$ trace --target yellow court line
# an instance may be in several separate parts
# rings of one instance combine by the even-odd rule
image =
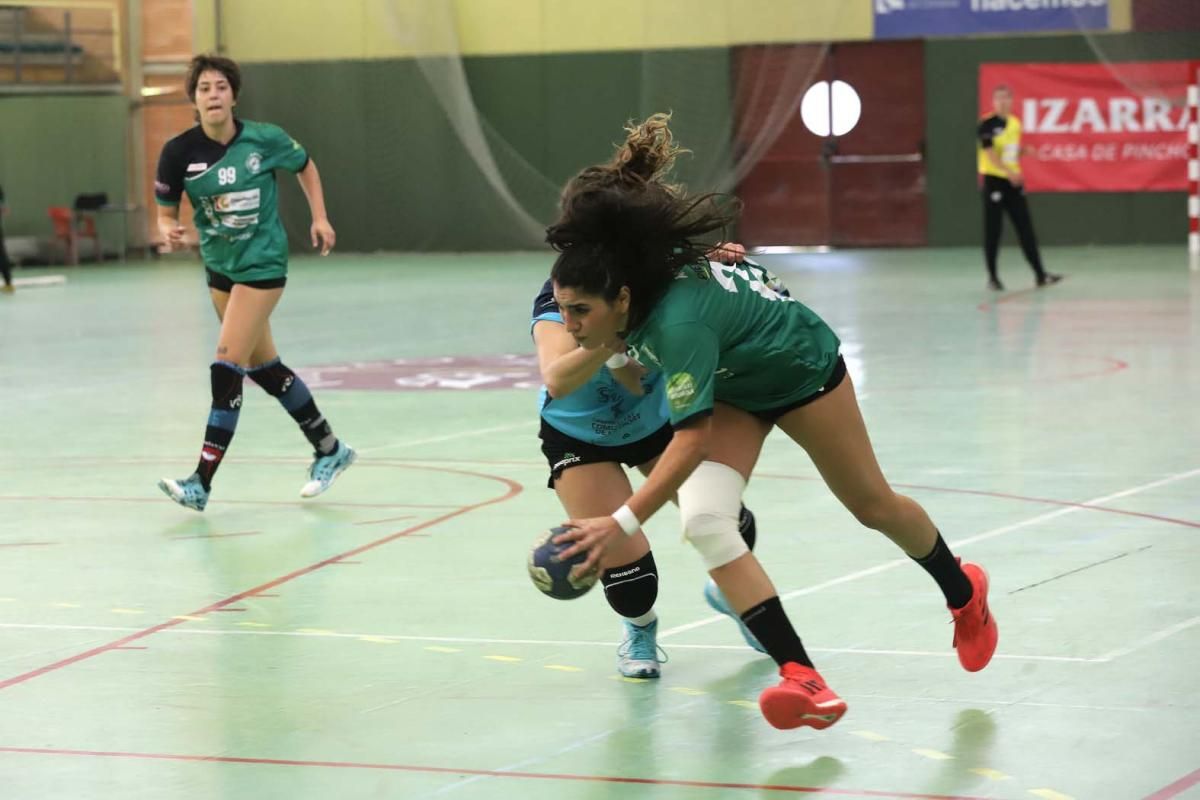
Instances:
[[[299,628],[294,631],[297,633],[313,635],[332,635],[336,633],[335,631],[325,629],[309,628]]]
[[[51,604],[55,607],[64,608],[78,608],[82,607],[81,604],[76,603],[64,602],[59,602]]]
[[[1010,779],[1011,776],[997,770],[989,768],[971,768],[969,771],[973,773],[992,780],[1000,781]]]
[[[523,659],[515,657],[499,655],[488,655],[483,658],[490,660],[508,663],[523,661]]]
[[[732,705],[753,710],[758,710],[759,706],[756,702],[747,700],[732,700],[727,703]]]
[[[175,619],[190,621],[205,621],[205,617],[200,616],[186,615],[178,615],[172,618]]]
[[[257,628],[272,627],[267,623],[256,622],[250,621],[240,621],[234,624],[244,627],[253,627]]]
[[[138,615],[146,613],[145,610],[125,608],[113,608],[109,610],[111,613],[131,615]]]
[[[1070,796],[1048,788],[1029,789],[1029,793],[1045,800],[1075,800]]]
[[[889,737],[871,731],[862,731],[852,731],[851,734],[868,740],[877,742],[890,741]]]
[[[391,644],[396,643],[396,640],[381,636],[366,635],[358,637],[360,639],[358,640],[376,643],[384,643]]]
[[[699,696],[709,694],[706,691],[694,689],[686,687],[672,687],[671,691],[691,696]]]
[[[461,652],[461,649],[439,646],[427,646],[423,648],[427,651],[442,653],[456,653]]]
[[[943,752],[930,749],[917,748],[912,750],[912,752],[923,757],[935,760],[951,760],[955,757]]]
[[[582,672],[584,669],[577,667],[564,665],[550,664],[543,667],[546,669],[567,672]]]

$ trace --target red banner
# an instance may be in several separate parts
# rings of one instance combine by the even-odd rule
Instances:
[[[993,88],[1007,84],[1014,96],[1013,112],[1023,124],[1025,156],[1020,160],[1028,192],[1181,191],[1187,189],[1187,105],[1188,61],[1165,61],[1098,64],[1041,63],[992,63],[979,66],[979,116],[991,113]]]

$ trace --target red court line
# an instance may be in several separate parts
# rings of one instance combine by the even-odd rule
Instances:
[[[681,787],[703,789],[766,791],[813,794],[865,798],[899,798],[903,800],[986,800],[975,796],[897,792],[893,791],[840,789],[826,787],[701,781],[560,773],[541,773],[362,762],[319,761],[221,756],[211,756],[40,748],[0,747],[0,753],[217,763],[293,767],[374,770],[498,778]]]
[[[392,517],[380,519],[360,521],[352,523],[353,525],[358,526],[383,523],[386,522],[392,522],[412,518],[413,515],[401,515],[403,516]]]
[[[424,469],[483,478],[500,482],[507,486],[507,493],[485,501],[460,507],[455,510],[339,554],[226,598],[183,616],[203,616],[209,613],[222,610],[249,597],[289,582],[339,561],[368,551],[453,518],[487,506],[507,501],[521,492],[523,488],[521,484],[504,477],[475,472],[434,467],[420,467]],[[123,646],[181,624],[187,620],[175,618],[134,633],[117,640],[4,680],[0,682],[0,690],[22,683]]]
[[[1200,783],[1200,769],[1198,769],[1171,784],[1145,797],[1144,800],[1168,800],[1175,797],[1195,785]]]
[[[1149,519],[1194,528],[1200,528],[1200,522],[1141,512],[1075,502],[981,490],[977,490],[902,483],[891,483],[892,487],[901,488],[990,497],[1059,506],[1080,508],[1100,512]],[[820,477],[798,476],[769,473],[755,473],[755,477],[762,478],[816,482],[823,482]]]

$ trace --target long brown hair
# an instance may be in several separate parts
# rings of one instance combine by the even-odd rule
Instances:
[[[719,193],[690,197],[683,187],[667,182],[668,175],[682,149],[674,141],[669,125],[671,115],[658,113],[637,124],[627,124],[627,138],[608,162],[586,168],[568,182],[561,196],[559,219],[547,229],[546,241],[559,252],[550,276],[555,283],[614,301],[623,285],[630,288],[629,331],[641,326],[684,266],[706,263],[706,255],[737,216],[737,202]]]

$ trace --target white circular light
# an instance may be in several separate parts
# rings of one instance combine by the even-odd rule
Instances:
[[[824,137],[831,135],[831,110],[832,112],[832,135],[841,136],[850,132],[857,124],[861,116],[862,105],[859,95],[851,85],[841,80],[835,80],[832,84],[832,102],[830,96],[830,84],[826,81],[821,81],[814,84],[806,91],[801,103],[801,116],[806,128],[816,135]]]

